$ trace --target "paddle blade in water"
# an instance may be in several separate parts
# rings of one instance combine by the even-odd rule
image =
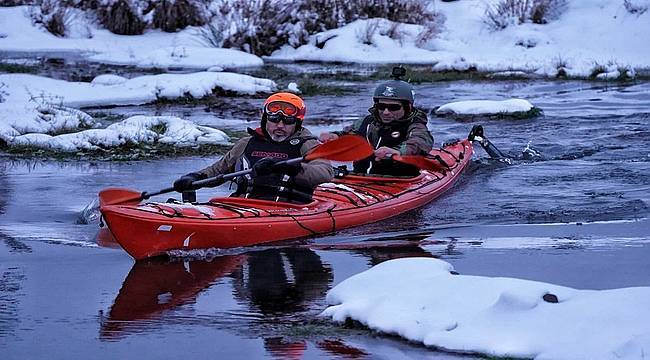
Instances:
[[[142,194],[138,191],[122,188],[108,188],[99,192],[100,206],[113,205],[125,203],[136,203],[142,201]]]
[[[336,139],[320,145],[314,148],[310,153],[306,155],[304,159],[308,161],[316,159],[326,159],[334,161],[355,161],[367,158],[373,154],[374,150],[364,137],[356,135],[344,135]]]
[[[437,161],[435,159],[423,156],[413,155],[399,155],[391,157],[393,160],[418,167],[420,169],[432,171],[439,171],[444,170],[444,167]]]

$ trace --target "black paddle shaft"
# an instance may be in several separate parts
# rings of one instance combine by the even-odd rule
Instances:
[[[478,142],[483,148],[490,157],[494,159],[499,159],[506,158],[506,156],[490,142],[488,138],[484,136],[484,131],[482,125],[474,125],[470,132],[468,136],[468,140]]]

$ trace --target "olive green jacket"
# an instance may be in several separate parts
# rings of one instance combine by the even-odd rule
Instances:
[[[334,175],[334,171],[329,161],[322,159],[318,159],[308,162],[303,162],[301,171],[295,176],[294,181],[299,185],[306,187],[314,188],[319,184],[330,181]],[[234,172],[237,161],[242,157],[248,143],[252,136],[246,136],[235,143],[232,149],[225,154],[222,159],[207,167],[198,172],[212,177],[222,174]],[[295,138],[311,138],[304,142],[300,150],[303,156],[311,149],[320,144],[308,129],[302,128],[285,141]],[[259,133],[261,133],[261,129],[256,129]]]
[[[434,140],[427,127],[428,118],[424,111],[416,109],[407,117],[387,124],[382,122],[376,114],[374,107],[367,110],[371,113],[367,117],[359,119],[353,124],[344,128],[342,132],[335,132],[337,135],[355,133],[362,133],[360,128],[366,119],[372,117],[373,121],[371,122],[367,132],[366,137],[373,147],[376,147],[379,141],[379,131],[383,128],[389,128],[393,126],[402,126],[406,123],[408,123],[406,140],[402,142],[397,150],[403,155],[412,155],[425,154],[432,150]]]

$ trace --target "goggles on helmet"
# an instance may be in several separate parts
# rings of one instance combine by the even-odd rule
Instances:
[[[299,121],[297,117],[291,116],[286,116],[281,113],[283,112],[279,112],[275,114],[268,114],[267,112],[266,120],[276,124],[280,122],[281,121],[286,125],[293,125],[297,123]]]
[[[271,115],[282,114],[286,116],[292,117],[298,115],[298,108],[294,105],[290,103],[282,101],[273,101],[265,106],[265,111],[267,115]]]

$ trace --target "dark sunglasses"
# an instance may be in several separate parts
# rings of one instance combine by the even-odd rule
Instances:
[[[276,124],[280,122],[281,121],[286,125],[293,125],[297,123],[298,119],[297,117],[290,116],[286,116],[280,113],[276,113],[278,114],[267,114],[267,120],[271,122]]]
[[[392,112],[398,111],[402,109],[403,108],[401,104],[395,104],[379,103],[375,103],[375,108],[379,111],[383,111],[387,109],[388,110]]]

